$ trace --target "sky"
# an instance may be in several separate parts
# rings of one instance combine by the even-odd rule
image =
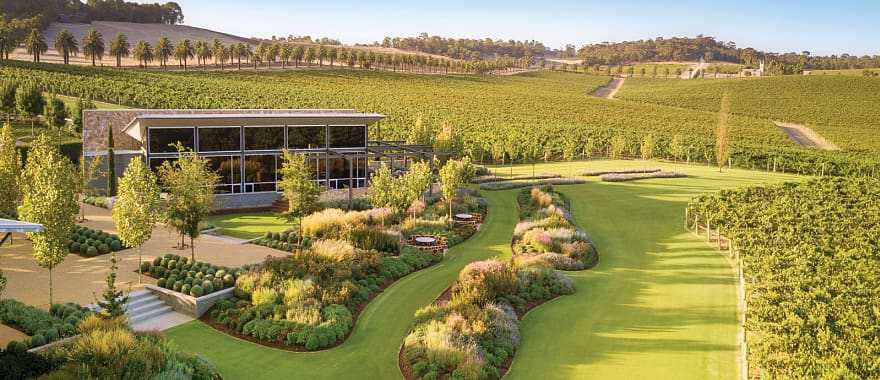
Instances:
[[[711,1],[676,0],[670,1],[615,0],[595,1],[557,0],[550,1],[492,0],[399,1],[395,0],[306,0],[176,0],[183,9],[186,25],[201,27],[246,37],[263,37],[295,35],[336,38],[346,44],[379,42],[386,36],[415,36],[423,32],[444,37],[537,40],[552,48],[560,48],[569,43],[577,46],[606,41],[636,40],[663,37],[704,35],[769,52],[811,52],[814,56],[846,53],[858,55],[880,55],[880,0],[801,1],[779,0],[747,0],[727,1],[716,7]]]

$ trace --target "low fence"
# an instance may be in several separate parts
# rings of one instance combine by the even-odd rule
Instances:
[[[737,279],[737,301],[739,325],[737,337],[739,347],[738,364],[740,368],[740,374],[739,379],[745,380],[761,377],[758,375],[752,376],[748,362],[748,349],[747,342],[748,338],[745,329],[747,314],[747,308],[745,282],[742,260],[733,240],[725,236],[720,228],[712,229],[712,225],[708,218],[703,217],[685,208],[685,228],[698,236],[705,236],[706,243],[710,245],[714,242],[717,249],[727,260],[736,273]]]

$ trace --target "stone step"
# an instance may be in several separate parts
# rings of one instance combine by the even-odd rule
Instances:
[[[147,290],[137,290],[139,291],[135,291],[128,294],[128,299],[129,303],[133,303],[133,302],[146,298],[154,297],[156,296],[151,292]]]
[[[165,306],[165,302],[157,298],[152,300],[151,300],[134,305],[129,305],[126,311],[127,315],[134,317],[149,311],[155,308]]]
[[[153,295],[149,295],[151,296],[136,298],[138,299],[129,299],[126,305],[126,310],[131,310],[139,307],[143,305],[150,303],[161,300],[157,296]]]
[[[145,310],[138,314],[133,316],[129,314],[129,323],[134,324],[148,320],[156,317],[173,311],[171,307],[167,305],[157,307],[152,307],[149,311]]]

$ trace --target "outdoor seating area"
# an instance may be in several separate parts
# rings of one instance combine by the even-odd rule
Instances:
[[[443,236],[423,235],[417,235],[415,236],[411,236],[407,239],[406,244],[421,250],[435,252],[439,253],[444,252],[448,249],[448,242],[447,238]]]

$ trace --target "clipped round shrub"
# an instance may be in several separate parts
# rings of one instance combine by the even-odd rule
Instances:
[[[198,285],[194,285],[190,290],[189,294],[194,297],[200,297],[205,294],[204,289],[200,286]]]
[[[170,260],[168,257],[163,257],[161,260],[160,264],[163,268],[164,267],[168,268],[168,264]],[[171,269],[170,267],[169,269]]]
[[[189,294],[191,289],[191,284],[190,284],[184,283],[179,290],[181,293],[185,294]]]
[[[201,280],[204,279],[204,273],[202,272],[197,272],[194,277],[197,279]]]
[[[52,342],[59,339],[60,335],[60,333],[59,329],[55,327],[51,327],[45,331],[45,335],[44,335],[47,341],[48,342]]]
[[[204,293],[204,294],[208,294],[212,293],[216,290],[211,282],[206,282],[199,286],[197,285],[193,287],[199,287],[203,289]]]
[[[44,345],[47,343],[45,337],[40,334],[36,334],[30,338],[30,346],[33,347],[39,347]]]
[[[86,250],[85,255],[90,257],[99,255],[98,254],[98,249],[94,246],[88,246],[88,248]]]
[[[272,233],[270,232],[266,232],[263,237],[263,238],[267,239],[271,239],[272,235]]]
[[[211,281],[211,282],[213,286],[216,290],[220,290],[225,288],[227,287],[222,279],[216,278]]]
[[[67,321],[66,320],[64,324],[62,324],[60,328],[60,332],[62,336],[69,336],[74,334],[75,333],[75,329],[74,325],[79,321],[74,320],[73,323]]]
[[[167,265],[165,265],[167,268],[172,269],[176,269],[177,265],[177,260],[173,260],[173,259],[168,261]]]
[[[172,290],[176,291],[180,291],[183,285],[184,285],[183,281],[178,281],[180,280],[173,282]]]
[[[151,266],[150,262],[145,261],[140,264],[140,268],[142,272],[149,272],[151,268]]]
[[[191,270],[186,272],[188,277],[195,277],[195,275],[199,272]]]
[[[222,279],[224,285],[225,284],[227,286],[231,286],[233,285],[235,281],[234,277],[230,274],[226,274]]]
[[[80,249],[80,243],[76,241],[73,241],[70,245],[70,251],[75,253],[79,253]]]
[[[110,244],[110,248],[114,251],[118,251],[122,249],[122,246],[121,241],[117,240],[112,240],[112,241]]]
[[[287,241],[289,236],[290,235],[286,232],[281,232],[278,240],[285,241]]]
[[[7,345],[6,349],[7,351],[17,353],[24,352],[27,348],[25,344],[21,342],[17,341],[10,341]]]
[[[223,269],[220,269],[213,275],[218,278],[223,278],[227,273],[227,271]]]
[[[179,263],[182,264],[188,264],[189,262],[189,258],[185,257],[180,257],[178,260]]]
[[[155,257],[152,262],[153,266],[157,266],[157,267],[162,265],[162,258],[160,257]]]
[[[167,283],[167,279],[165,278],[160,278],[157,282],[157,286],[164,288],[165,288]]]

